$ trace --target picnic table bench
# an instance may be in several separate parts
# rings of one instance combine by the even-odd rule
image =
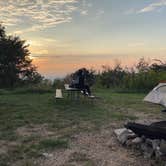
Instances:
[[[96,99],[98,99],[98,97],[91,95],[92,96],[86,95],[84,95],[82,91],[80,89],[76,88],[72,88],[68,85],[70,84],[65,84],[64,86],[65,88],[66,93],[67,91],[67,98],[71,100],[80,100],[81,96],[80,97],[81,93],[84,97],[84,99],[89,99],[87,100],[92,102]],[[55,98],[58,99],[62,99],[63,97],[62,89],[56,89],[56,93]]]

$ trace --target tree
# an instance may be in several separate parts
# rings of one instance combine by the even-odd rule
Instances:
[[[149,66],[150,66],[148,61],[145,60],[145,58],[140,58],[140,59],[137,65],[136,66],[136,70],[137,68],[138,72],[148,72],[149,70]]]
[[[5,29],[0,23],[0,39],[5,37]]]
[[[157,72],[161,72],[164,71],[165,73],[166,69],[166,62],[160,61],[162,60],[154,59],[155,60],[155,64],[154,62],[150,67],[151,69]]]
[[[0,26],[0,87],[12,87],[17,83],[23,82],[26,81],[26,82],[36,80],[35,78],[37,78],[38,81],[42,79],[42,78],[38,72],[36,71],[36,67],[32,64],[32,60],[30,58],[30,53],[28,49],[28,45],[25,44],[25,40],[21,40],[18,36],[7,36],[5,30],[5,29],[1,24]]]
[[[116,63],[114,67],[112,68],[109,66],[102,66],[103,69],[100,77],[101,81],[101,84],[107,88],[110,88],[111,86],[113,87],[117,87],[122,85],[124,78],[127,74],[127,71],[126,71],[122,68],[120,63],[118,63],[120,62]]]
[[[73,76],[77,75],[80,70],[83,70],[84,72],[86,85],[87,83],[88,85],[91,86],[95,83],[95,70],[91,69],[81,68],[80,69],[76,71],[73,75]]]

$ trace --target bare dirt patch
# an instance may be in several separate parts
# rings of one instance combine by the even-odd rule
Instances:
[[[113,129],[112,125],[108,125],[110,126],[104,127],[99,131],[93,132],[86,132],[78,134],[72,136],[71,141],[71,145],[69,149],[56,151],[54,152],[52,157],[43,159],[40,159],[40,165],[43,166],[47,165],[48,166],[83,166],[87,165],[94,166],[150,166],[150,162],[139,155],[137,153],[122,147],[117,141],[113,133]]]
[[[8,150],[6,141],[0,141],[0,155],[6,154]]]
[[[27,137],[35,136],[44,137],[48,137],[53,135],[56,134],[48,129],[48,125],[46,124],[41,124],[39,125],[35,125],[25,126],[17,128],[16,133],[18,136]]]

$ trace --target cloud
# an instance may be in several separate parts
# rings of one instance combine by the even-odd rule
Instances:
[[[43,50],[39,50],[32,53],[39,55],[39,56],[42,55],[46,55],[50,52],[48,50],[44,49]]]
[[[135,13],[135,10],[132,8],[124,12],[125,15],[129,15]]]
[[[164,6],[166,6],[166,0],[161,0],[155,3],[152,3],[145,7],[139,10],[137,13],[144,13],[153,11],[160,8]]]
[[[80,9],[80,14],[84,16],[88,15],[89,10],[92,6],[92,3],[90,3],[90,0],[80,0],[81,4],[80,2],[80,7],[79,11]]]
[[[105,11],[103,10],[98,10],[96,13],[95,19],[101,18],[105,13]]]
[[[56,49],[56,51],[61,50],[63,50],[71,47],[71,43],[67,41],[61,41],[51,38],[37,37],[39,38],[32,39],[28,39],[26,42],[27,46],[28,44],[29,46],[30,53],[31,51],[34,56],[34,54],[37,55],[47,55],[51,53],[52,55],[52,48]]]
[[[82,10],[81,13],[83,15],[88,15],[88,11],[86,10]]]
[[[145,46],[145,43],[143,42],[132,42],[134,43],[130,43],[129,42],[128,47],[140,47]]]
[[[13,26],[18,29],[14,32],[20,34],[22,33],[35,31],[42,30],[47,28],[54,27],[58,24],[69,22],[71,22],[72,18],[72,13],[77,10],[78,10],[78,6],[77,4],[79,0],[14,0],[9,0],[3,1],[5,0],[0,0],[0,5],[1,7],[0,12],[0,16],[1,20],[5,26]],[[20,30],[20,26],[22,27]]]
[[[104,10],[99,10],[97,13],[98,16],[100,16],[104,14],[105,13]]]

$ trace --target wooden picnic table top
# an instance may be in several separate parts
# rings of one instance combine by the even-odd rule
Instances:
[[[65,90],[70,91],[80,91],[80,89],[76,88],[65,88]]]

